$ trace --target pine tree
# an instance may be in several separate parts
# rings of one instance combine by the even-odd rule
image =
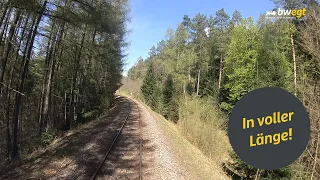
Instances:
[[[164,117],[167,118],[171,118],[171,111],[173,107],[172,106],[173,90],[174,92],[173,85],[173,81],[171,75],[169,75],[166,80],[164,86],[162,94],[162,98],[164,109]]]
[[[197,79],[195,87],[196,94],[199,95],[200,83],[201,80],[200,77],[203,70],[202,66],[208,62],[206,54],[207,53],[206,48],[206,40],[207,36],[206,29],[208,25],[208,23],[206,15],[198,13],[192,20],[191,23],[191,34],[192,44],[194,47],[195,53],[197,58],[194,69],[193,70],[196,75],[196,79]]]
[[[291,33],[290,31],[291,27],[290,23],[286,21],[279,21],[273,22],[267,21],[263,18],[265,22],[260,22],[259,34],[261,42],[259,52],[258,65],[259,65],[257,75],[259,78],[259,83],[261,87],[268,86],[279,87],[285,89],[289,91],[293,90],[293,75],[292,71],[293,67],[292,62],[292,49],[290,41],[290,37]]]
[[[215,25],[216,25],[218,30],[216,34],[216,37],[217,35],[219,40],[217,43],[217,47],[220,55],[219,72],[218,88],[220,89],[221,87],[222,78],[223,62],[225,50],[225,47],[228,41],[228,35],[226,30],[228,26],[229,20],[229,15],[225,12],[223,8],[216,12],[216,17],[214,20]]]
[[[156,81],[155,76],[153,70],[153,66],[152,61],[149,66],[146,74],[144,78],[143,83],[141,87],[141,91],[143,95],[144,99],[147,104],[153,108],[157,107],[156,106],[155,94],[156,90]]]
[[[72,128],[76,123],[80,123],[83,116],[104,110],[109,107],[114,97],[115,90],[119,87],[121,78],[124,54],[123,49],[126,45],[125,37],[128,6],[126,1],[101,1],[83,0],[79,1],[59,0],[50,1],[46,0],[35,0],[29,1],[19,0],[7,1],[0,3],[0,50],[1,54],[0,61],[0,116],[0,124],[6,124],[5,130],[0,129],[0,135],[4,140],[0,141],[0,160],[5,154],[9,160],[9,153],[13,159],[32,151],[42,144],[41,140],[42,134],[46,136],[45,142],[51,142],[48,138],[63,130]]]

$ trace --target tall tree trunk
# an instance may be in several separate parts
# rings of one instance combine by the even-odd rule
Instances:
[[[68,113],[69,109],[68,108],[69,106],[68,101],[69,103],[68,97],[66,91],[64,94],[64,116],[65,128],[66,130],[70,129],[71,124],[70,122],[70,118],[68,117]]]
[[[20,110],[20,115],[18,119],[18,124],[19,122],[18,126],[19,130],[18,129],[19,133],[19,136],[18,134],[19,140],[19,146],[20,144],[19,149],[22,154],[23,152],[23,147],[24,143],[23,142],[23,138],[22,119],[24,111],[24,109],[22,106]],[[25,103],[27,100],[24,99]],[[26,99],[28,98],[27,96]],[[23,101],[22,102],[23,104]]]
[[[220,64],[219,73],[218,88],[219,90],[221,88],[221,84],[222,74],[222,67],[223,59],[223,55],[221,52],[220,57]]]
[[[56,67],[58,62],[57,62],[59,57],[61,57],[63,51],[62,50],[63,48],[61,48],[62,44],[61,46],[62,43],[61,43],[64,36],[65,23],[62,23],[59,34],[57,42],[56,42],[53,56],[53,60],[51,68],[51,79],[50,86],[51,86],[49,94],[50,95],[49,100],[51,97],[51,91],[55,92],[55,88],[52,87],[54,82],[54,75],[57,67]],[[52,125],[56,127],[57,124],[56,119],[56,115],[55,117],[56,111],[56,98],[54,98],[53,103],[53,108],[52,121],[53,119]],[[58,52],[60,49],[62,51]]]
[[[83,48],[85,38],[87,29],[87,24],[86,24],[84,29],[84,33],[83,33],[81,41],[80,46],[78,53],[76,57],[75,68],[72,86],[71,102],[72,108],[71,107],[72,115],[73,116],[71,116],[75,122],[77,116],[76,115],[77,111],[78,111],[76,102],[77,98],[75,96],[74,90],[75,91],[78,79],[78,72],[80,68],[80,63],[82,50]]]
[[[16,27],[17,24],[21,14],[21,10],[17,10],[16,14],[15,15],[14,21],[10,28],[8,38],[8,43],[7,47],[4,52],[2,58],[0,58],[0,89],[1,91],[3,79],[4,73],[6,66],[7,61],[12,47],[12,41]]]
[[[7,12],[3,14],[3,18],[6,18],[1,20],[2,24],[3,25],[0,25],[2,28],[0,35],[0,46],[2,43],[2,41],[4,33],[6,30],[8,26],[8,22],[12,9],[10,8]]]
[[[291,34],[291,39],[292,51],[293,59],[294,73],[294,82],[295,96],[297,95],[297,80],[296,65],[295,50],[294,45],[293,34]]]
[[[15,104],[13,118],[13,144],[11,158],[14,159],[18,154],[18,147],[17,143],[18,135],[18,121],[20,109],[21,99],[21,95],[22,94],[18,93],[15,96]],[[33,31],[32,30],[34,26],[36,20],[36,16],[34,16],[31,28],[28,34],[26,45],[26,46],[23,53],[23,60],[21,68],[20,81],[19,85],[17,87],[18,92],[20,92],[22,91],[18,91],[23,88],[20,88],[22,80],[22,75],[24,67],[24,65],[26,61],[26,54],[29,50],[31,45],[29,44],[31,41]]]
[[[33,47],[34,42],[38,27],[42,18],[43,12],[44,12],[46,8],[47,0],[45,0],[40,12],[40,13],[35,24],[33,20],[33,24],[34,26],[33,31],[31,28],[29,35],[31,35],[27,53],[23,55],[23,68],[20,75],[20,82],[18,86],[18,91],[23,92],[24,90],[24,84],[27,72],[29,65],[31,54]],[[15,105],[13,117],[13,144],[12,155],[12,159],[16,158],[19,154],[18,147],[18,141],[17,143],[18,137],[18,124],[19,114],[21,106],[22,95],[18,92],[15,97]]]
[[[43,109],[42,114],[43,124],[45,128],[48,124],[48,115],[49,103],[51,91],[52,78],[52,74],[54,66],[54,59],[50,57],[49,58],[49,66],[47,67],[49,72],[47,74],[47,79],[45,85],[44,97],[43,102]],[[49,56],[51,56],[53,50],[52,49],[54,48],[52,48]]]
[[[7,156],[9,157],[12,147],[11,137],[10,132],[10,109],[11,103],[10,105],[11,97],[10,92],[13,81],[13,78],[15,66],[17,61],[17,56],[16,59],[11,70],[9,80],[8,87],[7,85],[6,92],[7,96],[6,99],[6,103],[5,116],[7,123],[7,151],[8,155]]]
[[[45,87],[47,79],[48,64],[49,58],[50,46],[52,42],[52,37],[53,33],[52,29],[51,29],[47,44],[46,51],[45,61],[44,70],[44,74],[42,86],[41,94],[39,102],[39,106],[38,110],[39,110],[38,114],[39,130],[39,136],[41,136],[43,129],[43,107],[45,91]],[[52,27],[53,29],[53,26]]]
[[[2,15],[0,19],[0,30],[2,26],[4,24],[5,24],[3,21],[6,15],[8,8],[8,2],[6,3],[4,3]]]
[[[18,62],[19,52],[19,50],[21,46],[22,41],[23,41],[26,28],[28,23],[29,15],[28,13],[21,33],[21,35],[15,56],[15,59],[11,69],[10,74],[8,77],[8,84],[6,90],[6,96],[7,94],[6,101],[5,118],[7,122],[7,158],[8,156],[9,158],[12,147],[10,128],[10,106],[11,96],[10,92],[12,85],[13,81],[13,77],[15,70],[16,63]]]
[[[50,95],[51,82],[52,76],[51,77],[52,72],[53,64],[54,59],[52,54],[55,47],[55,45],[56,33],[54,29],[55,27],[55,20],[52,25],[51,32],[48,41],[47,52],[45,67],[45,73],[42,92],[43,94],[41,98],[40,110],[39,123],[40,127],[39,128],[39,135],[41,135],[44,127],[47,128],[48,116],[49,103]]]
[[[197,85],[197,92],[196,90],[197,97],[199,95],[199,91],[200,81],[200,75],[201,71],[199,68],[198,72]]]
[[[88,72],[90,72],[92,62],[93,56],[93,55],[94,54],[90,53],[87,64],[87,67],[85,73],[86,76]],[[92,37],[92,45],[91,43],[92,48],[94,48],[94,44],[96,35],[96,30],[94,30]]]

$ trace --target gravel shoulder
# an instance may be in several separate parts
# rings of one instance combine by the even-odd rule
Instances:
[[[139,147],[140,138],[142,138],[142,179],[151,180],[168,180],[229,179],[220,168],[207,158],[195,147],[188,142],[184,137],[180,135],[175,126],[158,114],[153,112],[146,106],[135,100],[137,105],[122,97],[119,101],[109,113],[96,120],[91,122],[76,130],[72,130],[68,135],[54,142],[42,152],[38,152],[18,165],[1,175],[0,172],[0,179],[89,179],[100,162],[109,147],[120,127],[124,119],[130,110],[129,118],[113,149],[107,159],[104,167],[98,177],[98,179],[139,179]]]
[[[160,115],[156,113],[139,101],[136,101],[139,105],[141,109],[141,114],[143,122],[143,138],[149,141],[149,146],[152,146],[155,150],[150,152],[153,156],[147,155],[154,159],[154,163],[153,168],[143,173],[148,173],[147,177],[144,175],[145,179],[160,179],[164,180],[167,179],[173,180],[177,179],[195,180],[199,179],[203,180],[208,179],[220,180],[230,179],[222,170],[220,166],[217,165],[209,159],[197,148],[191,144],[183,137],[172,123],[166,120]],[[143,158],[145,158],[145,154],[143,154]]]

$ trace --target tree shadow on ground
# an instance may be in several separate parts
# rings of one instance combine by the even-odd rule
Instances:
[[[127,122],[121,134],[112,151],[109,155],[100,172],[97,179],[135,179],[139,179],[140,173],[140,139],[142,131],[142,127],[145,126],[141,118],[140,113],[141,109],[137,106],[132,104],[132,110]],[[152,156],[155,149],[151,144],[150,146],[150,140],[142,138],[142,152],[141,161],[142,165],[141,172],[142,177],[147,177],[151,173],[152,173],[151,169],[152,165],[150,164],[154,161]]]
[[[129,111],[131,106],[133,106],[133,102],[129,102],[124,98],[119,98],[116,107],[107,116],[103,117],[101,121],[91,126],[86,127],[75,133],[62,139],[56,147],[30,159],[21,163],[23,164],[12,169],[3,175],[0,179],[89,179],[102,160],[105,153],[106,153]],[[135,154],[132,152],[136,152],[137,137],[136,133],[137,129],[134,124],[130,125],[137,119],[137,113],[131,111],[131,114],[126,125],[125,130],[117,142],[114,155],[110,155],[111,163],[113,160],[114,168],[101,172],[113,176],[115,170],[119,167],[123,169],[130,169],[138,167],[135,160],[124,159],[122,154],[116,154],[120,152],[130,154]],[[129,179],[135,179],[134,177]]]

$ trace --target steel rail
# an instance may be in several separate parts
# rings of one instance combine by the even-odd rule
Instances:
[[[113,141],[107,152],[104,157],[104,158],[99,165],[95,172],[91,177],[90,180],[94,180],[97,177],[98,173],[105,162],[107,158],[107,157],[111,151],[111,150],[113,147],[116,141],[121,133],[123,128],[124,128],[125,123],[126,123],[128,118],[129,118],[132,107],[130,105],[130,110],[125,119],[121,127]]]
[[[142,145],[143,141],[142,136],[142,128],[141,115],[139,107],[137,103],[135,102],[136,105],[139,113],[139,137],[140,135],[139,140],[139,147],[140,145],[139,149],[140,147],[139,156],[140,156],[139,159],[140,157],[139,162],[139,180],[142,180]]]

